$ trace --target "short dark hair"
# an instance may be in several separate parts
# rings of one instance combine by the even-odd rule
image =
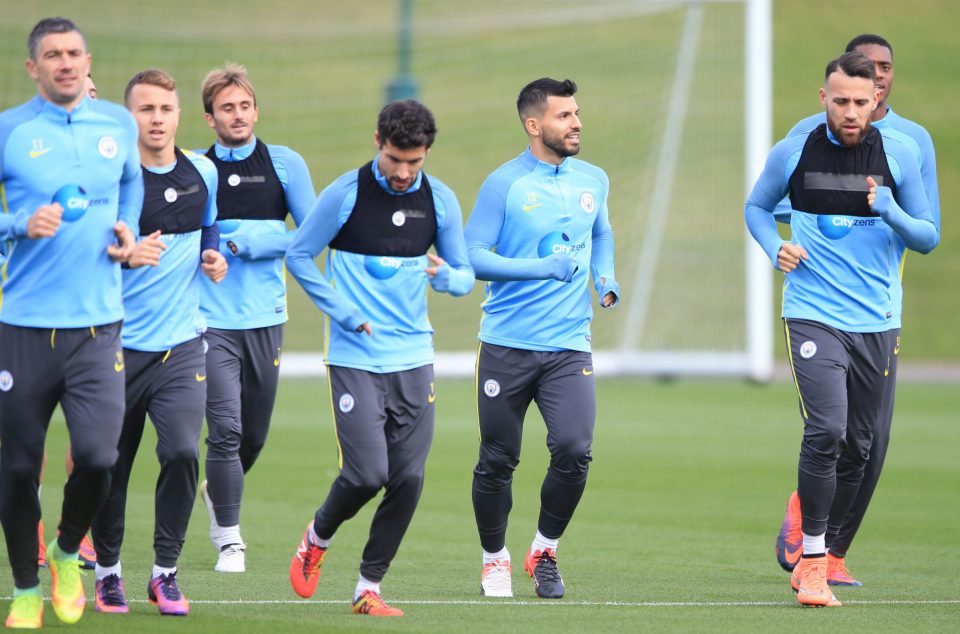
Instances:
[[[850,77],[858,77],[870,79],[872,81],[876,82],[876,73],[874,63],[861,53],[856,51],[845,53],[838,58],[832,60],[827,64],[825,74],[825,82],[832,73],[840,71]]]
[[[71,20],[59,17],[41,19],[35,26],[29,35],[27,40],[28,48],[28,52],[31,59],[36,60],[39,52],[40,43],[43,38],[50,34],[59,33],[78,32],[83,39],[83,34]]]
[[[418,101],[410,99],[393,102],[385,106],[380,112],[378,117],[377,130],[380,143],[384,144],[389,141],[392,145],[399,149],[406,149],[423,147],[430,148],[434,141],[437,131],[434,116],[428,108]]]
[[[878,45],[887,48],[890,52],[892,58],[893,56],[893,49],[889,41],[879,35],[875,34],[866,33],[857,36],[850,40],[845,49],[845,52],[854,52],[858,47],[866,45]]]
[[[539,116],[545,110],[548,97],[552,96],[567,97],[573,96],[577,90],[577,86],[575,82],[569,79],[559,81],[548,77],[544,77],[531,82],[522,89],[517,100],[517,111],[522,122],[529,116],[535,113]]]

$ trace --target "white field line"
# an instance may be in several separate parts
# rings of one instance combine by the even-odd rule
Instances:
[[[635,608],[658,607],[744,607],[789,606],[797,605],[794,601],[746,601],[742,602],[728,601],[677,602],[665,601],[630,602],[614,601],[592,601],[508,600],[504,601],[496,599],[479,600],[395,600],[391,599],[390,603],[397,605],[457,605],[502,607],[507,606],[573,607],[618,607]],[[252,606],[273,605],[349,605],[349,601],[339,600],[207,600],[198,600],[190,599],[191,605],[248,605]],[[850,600],[844,599],[844,605],[960,605],[960,599],[926,600]],[[143,599],[127,599],[130,604],[145,604],[149,602]],[[12,600],[13,596],[3,596],[0,600],[7,601]],[[93,602],[92,597],[87,603]]]

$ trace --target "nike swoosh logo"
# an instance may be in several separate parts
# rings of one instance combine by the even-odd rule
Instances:
[[[46,148],[39,150],[31,150],[29,153],[30,158],[36,158],[41,156],[51,151],[51,148]]]
[[[584,376],[588,376],[593,374],[593,372],[592,370],[588,370],[585,368],[582,369],[582,373]]]
[[[529,212],[543,205],[543,203],[538,203],[534,204],[526,204],[522,205],[522,210],[525,212]]]
[[[802,546],[800,546],[795,549],[791,549],[788,547],[785,548],[785,558],[788,563],[795,563],[799,561],[801,557],[802,553]]]
[[[199,382],[205,381],[207,377],[205,375],[201,375],[198,371],[195,376],[196,381]]]
[[[434,403],[436,399],[436,395],[435,394],[431,394],[429,395],[428,396],[428,403]]]
[[[125,366],[123,363],[115,362],[114,365],[114,371],[118,373],[124,370]]]

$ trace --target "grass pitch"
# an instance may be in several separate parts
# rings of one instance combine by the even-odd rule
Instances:
[[[955,629],[960,617],[960,579],[956,573],[960,518],[955,450],[960,438],[953,414],[960,406],[960,396],[952,386],[900,385],[891,448],[877,495],[847,561],[864,588],[837,590],[843,609],[815,610],[797,608],[785,574],[777,567],[772,548],[788,492],[794,485],[800,426],[791,385],[760,386],[734,382],[674,382],[600,381],[594,460],[583,501],[557,553],[568,593],[562,601],[538,600],[520,562],[535,530],[539,487],[546,465],[545,430],[535,409],[528,414],[522,460],[516,475],[508,545],[514,559],[514,601],[479,597],[480,553],[470,502],[471,471],[477,455],[477,430],[471,381],[439,382],[437,427],[423,496],[412,525],[382,588],[388,601],[407,611],[403,619],[378,620],[350,615],[349,603],[374,504],[343,526],[334,539],[315,598],[301,601],[288,586],[287,567],[304,527],[336,475],[336,451],[326,384],[323,380],[282,381],[268,446],[247,480],[242,517],[248,572],[239,576],[212,572],[217,557],[208,539],[206,511],[198,500],[180,564],[180,579],[193,608],[187,619],[161,618],[144,597],[152,557],[153,492],[157,472],[152,431],[145,435],[131,485],[122,561],[131,614],[102,615],[90,610],[72,631],[283,632],[307,628],[330,632],[491,632],[769,631],[808,626],[849,631],[942,631]],[[43,502],[49,540],[59,511],[65,431],[61,418],[51,424]],[[4,551],[0,558],[0,597],[11,597],[11,575]],[[61,628],[47,602],[45,626]],[[85,573],[88,597],[93,595],[93,575]],[[49,593],[49,572],[40,571],[45,591]]]

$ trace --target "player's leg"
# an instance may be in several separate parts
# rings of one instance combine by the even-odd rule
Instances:
[[[854,502],[830,548],[831,553],[842,559],[845,556],[859,528],[877,485],[888,448],[893,419],[897,377],[897,369],[901,342],[900,329],[895,329],[889,333],[893,343],[893,349],[889,355],[889,365],[880,416],[861,484]]]
[[[243,544],[239,529],[239,516],[243,482],[243,468],[238,454],[242,437],[241,404],[242,351],[244,331],[224,330],[210,328],[204,335],[206,346],[206,380],[207,386],[206,417],[208,433],[205,441],[207,448],[205,463],[206,480],[201,486],[210,517],[210,537],[218,553],[218,568],[220,564],[219,553],[228,551],[232,546],[242,548]]]
[[[360,569],[360,579],[354,595],[354,610],[373,615],[399,615],[403,612],[382,604],[380,596],[380,584],[397,552],[414,513],[423,487],[424,469],[433,437],[435,410],[434,372],[432,365],[383,376],[389,382],[385,405],[387,420],[384,430],[388,452],[388,476],[384,496],[373,517],[369,538],[364,549]],[[370,591],[377,597],[363,596]]]
[[[265,444],[268,433],[279,382],[279,369],[283,335],[283,324],[246,331],[245,336],[241,396],[241,412],[242,434],[239,453],[242,468],[244,475],[252,468]]]
[[[561,598],[564,593],[564,584],[557,569],[556,554],[559,539],[563,534],[577,507],[584,491],[591,455],[591,448],[596,415],[596,396],[592,357],[588,352],[570,352],[537,353],[544,357],[544,371],[538,384],[535,399],[547,426],[547,445],[550,452],[550,463],[541,488],[541,504],[537,532],[525,560],[525,569],[535,580],[535,588],[538,595],[545,598]]]
[[[123,590],[120,553],[125,533],[125,512],[127,492],[134,461],[140,445],[145,423],[153,370],[162,357],[162,353],[142,352],[125,349],[124,353],[125,371],[125,410],[123,426],[117,446],[118,456],[113,469],[108,495],[92,523],[92,532],[99,545],[95,573],[97,581],[95,605],[96,611],[111,613],[128,613],[128,604]]]
[[[111,474],[118,455],[118,445],[124,421],[125,401],[125,366],[120,337],[121,323],[117,322],[106,326],[84,329],[73,329],[66,334],[65,391],[61,403],[67,424],[75,467],[65,486],[59,536],[54,549],[48,548],[48,561],[55,580],[52,596],[54,609],[60,619],[69,623],[79,619],[86,604],[79,576],[79,561],[77,557],[80,543],[110,491]],[[61,553],[69,557],[69,562],[60,560]]]
[[[791,577],[791,584],[798,593],[798,601],[804,605],[821,605],[838,604],[827,586],[825,536],[829,512],[836,489],[836,460],[845,437],[848,407],[846,383],[849,360],[848,351],[852,344],[850,335],[821,323],[811,321],[788,319],[785,324],[788,355],[799,396],[799,407],[804,426],[798,468],[798,493],[802,518],[802,538],[803,554]]]
[[[156,488],[154,546],[155,560],[149,584],[148,598],[158,606],[162,615],[186,615],[189,611],[189,605],[180,588],[177,577],[177,564],[184,541],[197,490],[199,466],[198,443],[201,431],[206,397],[205,364],[202,339],[197,338],[175,346],[157,370],[154,381],[154,392],[148,410],[157,432],[157,457],[161,466]]]
[[[289,571],[292,586],[300,596],[309,597],[315,591],[326,550],[340,525],[352,517],[385,486],[388,476],[387,444],[384,429],[386,422],[384,403],[387,389],[383,375],[337,366],[328,366],[328,377],[333,405],[335,431],[338,445],[340,473],[331,485],[326,498],[315,514],[313,522],[308,525],[297,552],[292,559]]]
[[[519,463],[524,416],[534,396],[535,385],[541,370],[534,352],[483,343],[478,351],[477,374],[477,394],[480,444],[478,461],[475,467],[472,485],[472,501],[483,554],[483,567],[481,575],[481,593],[487,596],[512,597],[511,562],[506,546],[506,536],[509,514],[512,507],[512,480],[514,471]]]
[[[46,431],[60,394],[63,373],[61,353],[51,346],[51,331],[47,329],[24,328],[0,324],[0,401],[0,518],[6,539],[8,558],[13,576],[15,593],[31,592],[38,597],[40,593],[37,562],[40,509],[37,491]]]
[[[868,503],[880,471],[870,466],[883,463],[892,419],[892,404],[895,387],[895,371],[890,372],[894,363],[899,330],[892,330],[887,332],[858,335],[860,343],[854,350],[855,356],[849,374],[850,411],[848,417],[847,442],[838,460],[837,473],[838,484],[828,523],[827,544],[830,554],[828,561],[828,579],[832,585],[861,586],[860,582],[850,575],[844,563],[845,547],[839,556],[835,550],[836,538],[856,503],[863,495]],[[871,477],[864,491],[864,479],[869,469]]]

